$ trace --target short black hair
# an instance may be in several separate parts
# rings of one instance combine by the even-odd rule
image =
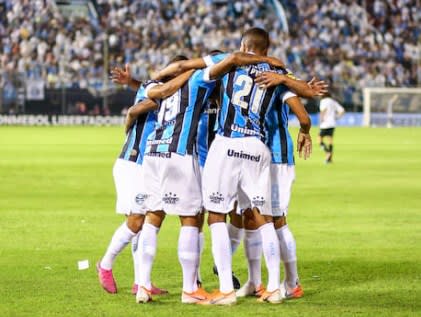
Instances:
[[[211,50],[209,53],[209,55],[215,56],[214,55],[224,54],[224,52],[218,49],[213,49],[215,50]]]
[[[178,55],[174,56],[170,61],[169,64],[179,61],[185,60],[189,60],[188,59],[185,55]]]
[[[261,28],[254,27],[254,28],[249,29],[244,33],[242,37],[242,41],[246,44],[249,49],[253,50],[263,51],[268,49],[270,44],[270,42],[269,35],[267,31]]]

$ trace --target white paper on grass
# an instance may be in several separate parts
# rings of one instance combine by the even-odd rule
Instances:
[[[78,261],[78,269],[80,270],[84,270],[89,268],[89,260],[80,260],[82,261]]]

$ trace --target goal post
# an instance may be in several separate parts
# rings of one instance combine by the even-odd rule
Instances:
[[[402,88],[383,87],[379,88],[364,88],[363,93],[363,126],[383,126],[387,127],[398,126],[421,126],[421,88]]]

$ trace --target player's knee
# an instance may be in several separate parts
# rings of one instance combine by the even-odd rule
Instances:
[[[284,216],[280,216],[278,217],[274,217],[273,220],[275,227],[275,229],[277,229],[281,228],[287,224],[286,217]]]
[[[221,213],[211,212],[213,211],[208,211],[208,224],[209,226],[215,223],[220,222],[226,222],[226,215]]]
[[[144,220],[144,216],[142,215],[130,215],[127,219],[127,225],[130,230],[135,233],[138,233],[142,228]]]

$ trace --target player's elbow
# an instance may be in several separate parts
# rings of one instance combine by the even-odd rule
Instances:
[[[127,117],[129,118],[133,118],[136,117],[134,106],[132,106],[128,109],[127,113]]]

